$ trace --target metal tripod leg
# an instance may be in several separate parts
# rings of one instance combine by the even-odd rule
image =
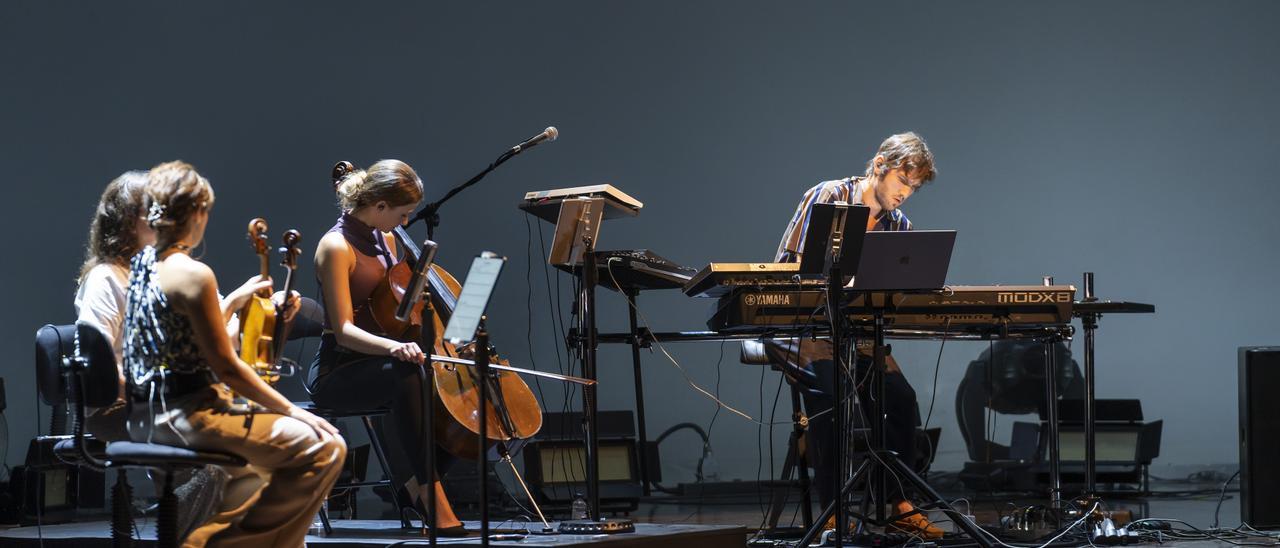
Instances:
[[[854,473],[842,487],[831,502],[825,507],[823,511],[808,529],[805,534],[797,544],[800,548],[809,546],[822,530],[826,522],[835,514],[837,505],[843,501],[845,493],[850,489],[869,472],[872,464],[870,459],[864,459]]]
[[[891,451],[880,451],[865,458],[831,503],[826,507],[813,526],[809,529],[796,546],[807,547],[822,530],[825,523],[835,512],[836,506],[845,499],[845,493],[866,475],[871,474],[874,468],[884,466],[890,469],[884,471],[893,473],[914,487],[928,499],[928,504],[944,512],[975,543],[984,548],[991,548],[993,544],[990,538],[964,515],[957,511],[918,475],[898,458],[897,454]],[[863,496],[864,510],[870,497]]]
[[[896,454],[887,451],[879,453],[880,459],[900,477],[904,478],[921,493],[928,497],[930,503],[943,512],[976,543],[985,548],[989,548],[993,546],[991,539],[965,516],[957,511],[921,477],[913,470],[899,459]]]

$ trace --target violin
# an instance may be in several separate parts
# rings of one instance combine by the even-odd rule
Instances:
[[[278,250],[282,257],[280,265],[286,268],[286,277],[283,291],[284,299],[277,312],[281,320],[274,322],[272,338],[272,356],[277,359],[283,364],[283,347],[288,338],[288,322],[283,320],[290,306],[290,297],[292,293],[295,281],[295,273],[297,269],[297,258],[300,253],[299,245],[301,238],[300,232],[295,229],[289,229],[282,236],[283,246]],[[281,367],[274,367],[269,384],[275,382],[281,374]]]
[[[272,292],[271,288],[263,288],[254,293],[240,311],[240,357],[245,363],[249,364],[260,377],[269,384],[276,382],[279,376],[275,368],[276,346],[273,341],[277,326],[277,310],[271,298]],[[248,237],[260,263],[260,274],[264,280],[270,277],[269,250],[266,233],[268,228],[265,219],[255,218],[248,223]]]
[[[452,358],[463,358],[459,349],[443,338],[445,327],[456,305],[462,285],[440,265],[432,264],[427,276],[431,294],[430,302],[421,298],[402,322],[394,313],[406,295],[415,263],[420,259],[422,253],[403,227],[396,227],[392,232],[404,251],[404,258],[393,265],[371,295],[368,305],[380,329],[390,338],[404,342],[419,342],[425,352],[430,348],[430,354]],[[436,389],[434,430],[439,444],[452,455],[473,460],[479,458],[479,381],[472,367],[449,362],[431,361],[431,371]],[[513,439],[526,439],[535,435],[542,426],[542,410],[529,386],[516,373],[491,369],[488,380],[490,398],[487,410],[487,446]],[[356,168],[349,162],[339,162],[332,171],[335,184]],[[434,340],[422,341],[424,317],[431,317]],[[499,365],[508,365],[507,361],[493,354],[490,361]]]

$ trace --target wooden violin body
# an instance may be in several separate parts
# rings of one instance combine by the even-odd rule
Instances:
[[[272,385],[280,378],[275,363],[273,335],[276,330],[276,308],[271,298],[272,290],[268,288],[255,293],[240,311],[240,358],[254,369],[263,380]],[[260,261],[260,274],[264,279],[270,276],[269,249],[266,236],[267,226],[265,219],[255,218],[248,223],[248,236]]]
[[[425,302],[420,300],[411,310],[409,318],[405,321],[398,319],[395,313],[406,292],[412,276],[412,271],[409,261],[400,261],[391,267],[384,278],[370,295],[368,306],[374,319],[388,337],[400,341],[420,341],[422,333],[422,312]]]

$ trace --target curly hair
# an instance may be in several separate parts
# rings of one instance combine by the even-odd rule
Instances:
[[[888,137],[880,146],[876,155],[885,157],[880,172],[876,173],[874,157],[867,163],[865,176],[882,175],[891,169],[902,168],[910,175],[919,176],[923,182],[929,182],[936,177],[937,171],[934,161],[934,157],[923,138],[913,132],[906,132]]]
[[[212,207],[215,197],[209,181],[197,172],[193,166],[180,160],[160,164],[150,169],[145,194],[148,224],[157,232],[157,249],[162,249],[186,235],[190,227],[191,218],[195,213]]]
[[[352,210],[384,201],[393,207],[419,203],[423,196],[423,183],[416,173],[405,161],[393,160],[379,160],[366,170],[354,170],[342,178],[335,186],[340,208],[347,210]]]
[[[130,259],[141,248],[136,231],[136,220],[143,215],[144,190],[148,180],[147,171],[127,171],[110,182],[103,191],[90,224],[85,260],[80,270],[78,280],[82,281],[91,269],[100,264],[113,264],[127,266]]]

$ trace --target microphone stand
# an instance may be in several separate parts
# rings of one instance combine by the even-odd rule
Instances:
[[[414,215],[405,226],[409,226],[420,219],[426,221],[428,239],[434,240],[434,231],[439,225],[440,220],[438,212],[444,203],[467,188],[477,183],[500,165],[520,153],[523,149],[515,147],[506,151],[484,169],[462,184],[453,188],[437,201],[427,204]]]
[[[416,303],[422,302],[421,316],[422,323],[419,345],[428,356],[418,370],[422,400],[426,408],[424,422],[420,432],[428,447],[425,458],[430,477],[417,479],[427,482],[427,493],[424,499],[423,533],[427,535],[429,546],[438,546],[438,531],[436,525],[436,495],[435,486],[437,479],[435,448],[435,393],[434,369],[430,359],[436,338],[435,321],[435,312],[427,282],[437,248],[436,243],[428,238],[422,249],[417,248],[403,227],[397,227],[394,232],[401,243],[412,254],[417,256],[417,263],[405,294],[396,312],[396,317],[402,321],[408,320]],[[403,526],[407,527],[407,522],[402,514],[401,521]],[[408,496],[412,501],[412,492]]]
[[[488,447],[488,424],[489,384],[489,365],[490,360],[489,339],[483,315],[475,336],[475,374],[478,379],[479,396],[478,411],[479,433],[477,467],[478,467],[480,508],[481,546],[490,546],[490,537],[487,453]]]
[[[431,477],[426,479],[429,483],[426,498],[424,502],[426,513],[423,524],[430,524],[427,532],[429,545],[435,547],[438,542],[438,530],[436,518],[436,491],[435,486],[438,474],[436,467],[435,423],[435,397],[436,389],[434,377],[434,368],[429,356],[419,370],[425,397],[423,401],[426,408],[423,432],[425,443],[428,447],[426,454],[426,465]],[[422,294],[424,305],[422,311],[423,326],[421,348],[426,348],[429,355],[436,339],[435,326],[435,313],[429,292],[424,290]]]

